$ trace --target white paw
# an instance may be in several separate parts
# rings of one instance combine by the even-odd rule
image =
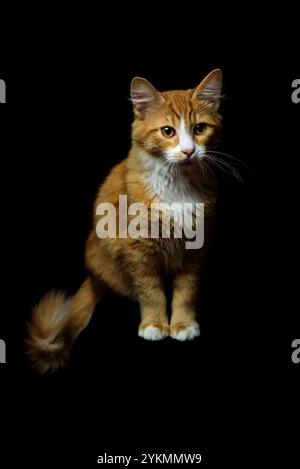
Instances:
[[[192,340],[200,335],[200,329],[198,324],[196,323],[192,323],[184,328],[184,329],[181,328],[177,331],[176,329],[171,332],[171,337],[177,340],[182,341]]]
[[[143,329],[139,329],[138,335],[143,338],[147,340],[156,341],[161,340],[168,336],[168,335],[167,331],[163,330],[161,330],[157,327],[149,325]]]

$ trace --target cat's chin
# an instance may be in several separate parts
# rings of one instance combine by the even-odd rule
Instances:
[[[189,158],[166,158],[164,159],[170,163],[173,163],[180,166],[181,165],[194,165],[197,161],[197,157],[193,157]]]

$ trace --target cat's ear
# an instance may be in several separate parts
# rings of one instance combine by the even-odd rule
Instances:
[[[133,104],[134,110],[136,117],[143,119],[148,111],[150,111],[162,104],[164,100],[162,96],[155,88],[152,84],[145,79],[138,77],[134,77],[131,83],[131,99]]]
[[[219,69],[215,69],[207,75],[204,79],[198,86],[195,90],[193,94],[193,99],[202,100],[207,101],[208,105],[213,109],[211,110],[217,111],[220,105],[222,86],[222,71]]]

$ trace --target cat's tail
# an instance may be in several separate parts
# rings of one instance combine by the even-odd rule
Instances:
[[[68,359],[71,346],[79,334],[88,324],[98,301],[102,296],[104,292],[104,288],[89,277],[83,283],[75,295],[71,297],[67,297],[64,293],[56,291],[52,291],[45,295],[33,309],[31,319],[28,325],[27,351],[35,369],[40,373],[53,372],[66,366]]]

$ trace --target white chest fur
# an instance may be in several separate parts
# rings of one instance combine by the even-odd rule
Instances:
[[[201,181],[198,164],[181,164],[176,163],[171,165],[167,162],[156,159],[148,161],[147,176],[147,189],[153,202],[159,205],[159,210],[164,214],[167,221],[168,226],[169,220],[173,222],[176,233],[184,233],[188,238],[193,237],[191,234],[195,221],[196,215],[196,225],[201,224],[204,214],[204,208],[200,182]]]
[[[171,165],[166,161],[161,161],[160,159],[152,157],[146,162],[147,176],[146,175],[148,189],[152,196],[157,198],[161,202],[169,204],[176,203],[202,203],[201,189],[199,185],[200,176],[198,179],[199,169],[196,164],[184,164],[176,163]]]

